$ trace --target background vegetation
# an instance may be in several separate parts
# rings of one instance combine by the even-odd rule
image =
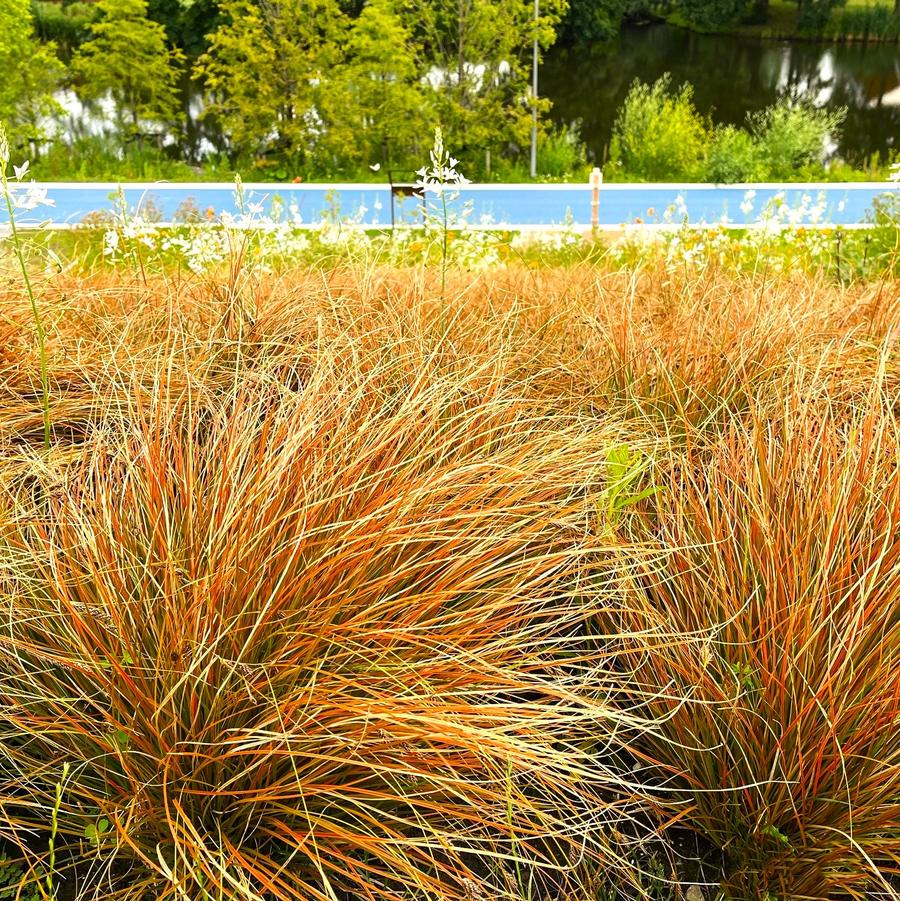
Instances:
[[[233,170],[258,180],[384,178],[388,170],[407,180],[426,152],[435,124],[445,128],[473,179],[527,179],[532,104],[529,85],[532,44],[536,38],[542,52],[556,41],[591,41],[613,36],[625,22],[663,14],[700,28],[743,27],[742,21],[780,21],[781,6],[761,2],[677,0],[663,6],[623,0],[544,0],[537,23],[530,0],[477,0],[461,5],[451,0],[201,0],[100,0],[90,3],[61,0],[12,0],[4,6],[0,45],[0,62],[10,75],[0,90],[0,115],[9,125],[15,151],[32,159],[37,173],[46,178],[220,178]],[[885,5],[845,7],[830,0],[803,0],[794,10],[797,28],[824,34],[844,31],[870,37],[895,35],[900,12]],[[706,174],[695,159],[674,166],[683,178],[720,176],[727,181],[746,171],[795,173],[796,167],[767,161],[763,142],[725,129],[714,136]],[[575,131],[557,132],[546,124],[547,100],[539,100],[540,170],[546,178],[583,178],[586,168],[584,150]],[[59,89],[65,88],[109,123],[100,133],[78,133],[71,122],[60,127]],[[684,152],[690,155],[706,124],[694,123]],[[821,161],[821,146],[811,159],[801,154],[810,166]],[[662,143],[647,150],[662,159],[665,136]],[[642,164],[630,174],[641,178]]]

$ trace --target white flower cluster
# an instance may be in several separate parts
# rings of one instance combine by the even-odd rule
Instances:
[[[29,212],[41,207],[51,207],[56,204],[48,195],[47,189],[39,186],[32,180],[24,182],[25,177],[29,171],[30,165],[29,161],[25,161],[21,166],[13,166],[13,180],[14,184],[10,184],[7,174],[10,154],[9,147],[5,134],[0,133],[0,167],[4,191],[10,203],[14,210]]]
[[[688,267],[701,270],[712,264],[729,265],[744,269],[753,269],[762,266],[778,271],[790,266],[825,267],[832,262],[841,231],[828,225],[826,196],[822,192],[816,197],[804,192],[792,206],[783,191],[766,201],[749,227],[735,227],[726,214],[718,223],[690,224],[683,197],[679,196],[664,214],[663,223],[674,227],[654,231],[633,227],[626,228],[621,239],[611,247],[611,258],[622,265],[641,259],[660,257],[670,269]],[[754,189],[747,189],[740,207],[745,219],[750,219],[754,211],[757,194]],[[681,220],[681,227],[674,226],[676,216]],[[837,204],[838,213],[843,209],[843,204]]]
[[[456,169],[459,161],[451,156],[444,146],[441,129],[437,128],[435,132],[434,144],[430,152],[430,165],[417,170],[418,179],[414,186],[420,190],[433,192],[440,195],[448,188],[460,188],[471,182]]]

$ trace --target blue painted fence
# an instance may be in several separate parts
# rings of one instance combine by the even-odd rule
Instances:
[[[827,223],[852,227],[865,222],[876,197],[900,190],[900,186],[887,183],[827,183],[819,184],[766,184],[721,186],[701,184],[604,184],[600,189],[599,226],[613,227],[640,222],[645,224],[662,223],[667,217],[678,225],[686,217],[691,224],[716,223],[727,217],[727,224],[738,227],[754,224],[767,203],[780,196],[791,210],[804,212],[790,224],[803,225]],[[97,212],[116,210],[120,191],[129,210],[152,210],[154,217],[165,224],[177,220],[190,210],[204,219],[215,219],[224,213],[239,215],[234,188],[231,184],[143,184],[43,183],[52,205],[21,212],[16,219],[25,227],[43,223],[55,226],[78,225]],[[251,219],[277,215],[305,226],[318,226],[325,219],[350,221],[364,227],[390,227],[393,218],[399,225],[419,221],[424,200],[417,195],[396,196],[389,185],[361,184],[247,184],[244,188],[245,214]],[[580,229],[591,226],[591,187],[586,184],[556,184],[548,185],[467,185],[450,198],[449,207],[451,220],[468,206],[467,222],[475,227],[552,228],[570,224]],[[439,198],[430,192],[426,202],[431,212],[440,212]],[[5,210],[1,209],[0,225],[8,222]]]

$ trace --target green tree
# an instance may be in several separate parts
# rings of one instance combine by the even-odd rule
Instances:
[[[60,82],[64,68],[55,55],[55,44],[40,44],[34,33],[30,0],[1,0],[0,5],[0,120],[6,122],[11,143],[16,147],[28,141],[38,142],[44,135],[43,125],[46,119],[60,109],[53,99],[53,92]]]
[[[296,162],[307,160],[315,149],[321,160],[334,152],[334,132],[328,130],[336,115],[338,122],[349,120],[340,114],[345,87],[335,80],[336,69],[343,63],[349,22],[335,0],[222,0],[223,23],[209,38],[209,48],[200,58],[194,72],[205,81],[212,100],[205,114],[218,117],[236,153],[260,153],[274,149]]]
[[[678,8],[689,22],[702,28],[718,28],[733,25],[742,19],[748,13],[748,0],[678,0]]]
[[[352,26],[348,43],[348,61],[343,75],[351,102],[360,126],[357,143],[363,147],[363,160],[388,166],[422,160],[429,140],[420,143],[421,136],[433,133],[432,91],[422,83],[422,65],[413,43],[411,31],[397,14],[393,0],[369,0]]]
[[[147,0],[98,0],[97,6],[102,18],[90,25],[91,39],[81,46],[75,54],[72,67],[79,80],[77,90],[80,96],[87,100],[97,99],[110,92],[115,102],[121,126],[127,116],[133,130],[138,131],[141,120],[170,124],[182,118],[178,86],[184,55],[180,50],[167,47],[164,27],[147,17]]]
[[[569,7],[561,28],[561,36],[564,41],[575,44],[581,42],[610,40],[618,34],[629,5],[628,0],[570,0]]]
[[[470,171],[475,160],[494,148],[514,151],[527,145],[532,113],[530,82],[532,46],[535,36],[541,49],[546,49],[555,41],[557,28],[567,8],[568,0],[541,0],[539,20],[534,21],[534,0],[403,0],[408,22],[415,23],[414,36],[422,47],[428,64],[428,78],[435,90],[435,104],[443,131],[468,162]],[[538,105],[542,114],[550,105],[542,99]]]

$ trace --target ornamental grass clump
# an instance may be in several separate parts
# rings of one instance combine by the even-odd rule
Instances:
[[[568,861],[604,854],[604,824],[624,815],[591,759],[598,738],[633,720],[610,709],[602,656],[572,649],[566,640],[597,612],[580,587],[604,557],[593,536],[591,493],[603,474],[599,435],[540,410],[511,385],[480,371],[431,372],[392,393],[372,360],[351,361],[324,348],[290,386],[255,370],[226,393],[192,388],[148,401],[136,393],[131,412],[99,426],[80,463],[48,489],[45,509],[4,529],[4,615],[0,635],[0,837],[43,862],[48,809],[58,801],[56,884],[73,889],[72,856],[81,860],[79,888],[89,897],[167,899],[495,898],[512,890],[563,892]],[[56,799],[63,766],[69,775]]]
[[[710,448],[689,451],[673,462],[665,493],[655,496],[655,528],[646,530],[666,553],[635,580],[632,609],[644,600],[644,615],[622,620],[623,631],[646,636],[634,650],[634,689],[661,689],[648,711],[661,725],[638,740],[645,778],[662,780],[674,793],[651,801],[706,838],[724,854],[727,897],[804,899],[895,897],[891,883],[900,871],[900,437],[889,403],[876,389],[852,414],[786,395],[781,413],[733,423]]]

